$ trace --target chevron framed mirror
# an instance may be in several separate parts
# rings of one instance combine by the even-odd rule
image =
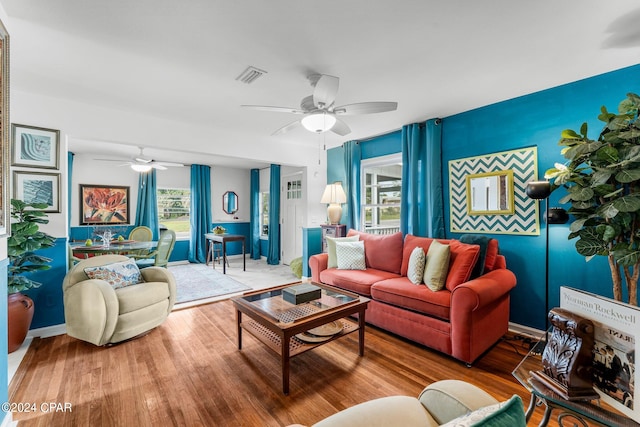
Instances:
[[[538,202],[527,197],[525,191],[528,182],[537,179],[537,147],[524,148],[452,160],[448,162],[449,172],[450,214],[450,228],[452,232],[464,232],[506,234],[540,235]],[[491,209],[494,197],[496,207]],[[482,197],[477,197],[477,193],[482,193]]]

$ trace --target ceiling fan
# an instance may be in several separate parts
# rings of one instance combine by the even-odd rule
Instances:
[[[272,135],[280,135],[302,126],[309,131],[319,133],[330,131],[342,136],[351,132],[349,126],[337,116],[380,113],[397,110],[397,102],[367,102],[350,104],[339,106],[334,105],[339,85],[339,78],[334,76],[319,74],[314,74],[307,77],[314,88],[313,94],[303,98],[299,108],[253,105],[242,105],[242,107],[256,110],[291,113],[304,116],[300,119],[288,124],[275,131]]]
[[[140,151],[139,155],[129,160],[123,159],[93,159],[100,161],[125,162],[119,166],[129,165],[134,171],[141,172],[147,172],[154,168],[160,170],[165,170],[169,167],[183,167],[185,164],[173,162],[158,161],[144,156],[143,151],[144,147],[139,147]]]

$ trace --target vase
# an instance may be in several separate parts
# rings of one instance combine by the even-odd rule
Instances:
[[[34,305],[32,299],[25,295],[18,292],[8,295],[8,353],[11,353],[19,349],[25,339],[30,327],[34,312]]]

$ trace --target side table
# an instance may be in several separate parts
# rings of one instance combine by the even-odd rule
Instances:
[[[527,423],[536,409],[539,405],[545,404],[545,411],[539,427],[547,426],[554,410],[558,409],[558,424],[564,427],[563,420],[567,419],[568,425],[589,427],[588,420],[597,425],[621,427],[627,426],[640,427],[640,424],[601,403],[599,399],[578,401],[570,401],[565,399],[532,376],[530,372],[540,370],[542,366],[542,350],[544,346],[544,336],[540,343],[534,346],[512,373],[519,383],[531,393],[531,399],[526,412]]]

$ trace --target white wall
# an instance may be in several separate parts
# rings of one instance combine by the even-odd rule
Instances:
[[[60,98],[52,98],[11,88],[11,122],[60,130],[61,145],[60,172],[62,177],[60,201],[63,213],[49,215],[50,223],[42,230],[56,237],[66,236],[67,218],[67,165],[66,150],[68,138],[122,142],[127,144],[175,149],[176,142],[185,150],[199,152],[205,151],[241,158],[246,158],[284,165],[295,165],[307,170],[307,227],[318,226],[324,220],[326,207],[318,203],[326,183],[326,152],[321,152],[321,164],[319,164],[317,148],[292,144],[285,149],[276,150],[265,144],[251,144],[247,142],[227,141],[211,141],[207,139],[207,128],[127,111],[126,106],[122,108],[107,108],[84,104]],[[74,189],[80,183],[101,183],[96,180],[108,178],[110,183],[125,182],[133,188],[137,185],[137,177],[126,171],[115,171],[113,165],[102,167],[85,166],[82,174],[74,172]],[[242,182],[235,173],[214,172],[216,168],[213,164],[212,189],[213,219],[229,218],[222,212],[221,201],[222,194]],[[240,199],[238,216],[244,220],[249,220],[249,198],[237,192]],[[77,224],[78,200],[72,200],[73,224]],[[132,190],[130,196],[133,201],[137,195]],[[249,171],[245,180],[250,181]]]
[[[222,222],[237,221],[248,222],[250,219],[250,170],[213,166],[211,176],[212,198],[212,217],[214,222]],[[234,191],[238,196],[238,210],[235,215],[230,215],[223,211],[223,205],[222,201],[224,193],[228,191]],[[233,216],[239,218],[234,221]]]

